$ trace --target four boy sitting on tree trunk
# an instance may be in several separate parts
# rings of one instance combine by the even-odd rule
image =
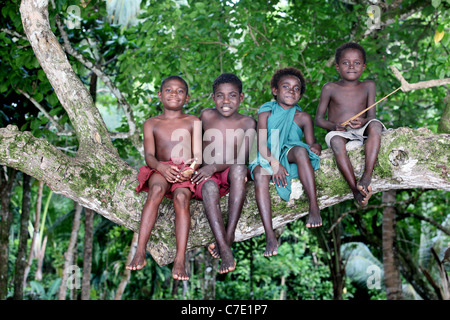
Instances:
[[[175,76],[165,79],[158,94],[164,109],[163,114],[147,120],[144,124],[144,143],[146,166],[140,167],[138,191],[148,191],[148,197],[142,213],[137,252],[127,269],[138,270],[145,266],[146,245],[158,214],[158,208],[164,196],[173,199],[175,214],[175,232],[177,240],[177,251],[172,272],[175,279],[189,280],[184,261],[189,229],[189,203],[191,199],[201,200],[216,241],[207,248],[213,256],[223,260],[218,272],[224,273],[234,270],[236,266],[231,247],[245,197],[245,186],[248,178],[253,178],[255,183],[255,196],[265,230],[267,243],[264,255],[268,257],[277,254],[277,241],[272,228],[271,202],[268,182],[274,182],[279,196],[286,201],[290,199],[291,179],[299,177],[309,201],[309,217],[306,227],[318,227],[322,225],[316,191],[314,171],[319,169],[321,148],[314,138],[314,124],[310,115],[302,110],[297,104],[305,91],[305,80],[300,71],[294,68],[284,68],[276,71],[270,83],[275,100],[264,104],[259,111],[257,128],[255,119],[238,113],[238,109],[244,97],[241,80],[234,74],[224,73],[214,81],[212,98],[216,108],[203,110],[199,118],[183,113],[182,108],[188,100],[188,86],[182,78]],[[336,50],[336,67],[341,79],[323,86],[315,119],[316,125],[329,131],[325,140],[334,153],[338,167],[349,186],[358,205],[366,206],[372,193],[370,184],[373,170],[380,146],[381,134],[386,128],[376,117],[375,107],[344,125],[346,120],[364,110],[375,101],[375,85],[373,81],[359,81],[366,64],[366,55],[363,47],[355,43],[346,43]],[[346,150],[365,144],[365,171],[358,183]],[[225,225],[220,208],[220,198],[229,192],[227,225]],[[258,143],[258,151],[256,157],[248,166],[250,149],[256,135]],[[189,158],[195,158],[195,162],[189,167]],[[300,141],[304,134],[305,142]]]

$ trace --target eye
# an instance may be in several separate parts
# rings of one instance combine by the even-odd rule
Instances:
[[[299,87],[295,87],[294,90],[294,91],[299,92],[300,90],[300,88]]]
[[[184,90],[180,89],[176,92],[178,92],[180,94],[184,93]]]
[[[355,62],[355,65],[360,65],[362,63],[359,62]]]

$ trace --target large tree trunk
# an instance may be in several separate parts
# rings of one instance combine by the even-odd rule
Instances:
[[[396,220],[396,210],[393,205],[395,202],[396,190],[390,190],[383,192],[382,199],[383,203],[393,204],[384,208],[383,211],[382,227],[383,233],[382,237],[383,249],[383,261],[384,273],[386,292],[388,300],[402,300],[402,285],[396,255],[396,234],[395,230]]]
[[[20,232],[18,250],[15,266],[14,289],[14,294],[13,299],[18,300],[23,300],[24,279],[25,273],[25,269],[27,265],[26,254],[27,250],[28,230],[29,216],[30,212],[31,194],[31,184],[33,179],[27,174],[23,174],[23,188],[22,205],[22,209],[20,223]]]
[[[0,222],[0,300],[6,299],[8,288],[7,282],[8,278],[9,241],[10,229],[13,214],[10,210],[10,201],[11,193],[15,178],[16,170],[9,168],[0,167],[3,172],[0,172],[0,195],[1,199]]]
[[[90,284],[92,261],[93,237],[93,226],[94,212],[90,209],[85,208],[85,235],[84,240],[83,263],[82,290],[81,295],[81,300],[90,300]]]
[[[139,230],[140,216],[146,194],[137,195],[135,191],[137,184],[137,171],[120,158],[117,151],[113,146],[105,125],[86,88],[73,71],[62,48],[50,28],[48,20],[47,1],[23,0],[20,8],[24,29],[37,58],[67,113],[76,132],[79,143],[79,149],[75,157],[69,157],[43,139],[37,139],[28,132],[21,132],[14,126],[0,129],[0,163],[20,170],[44,182],[56,193],[62,194],[114,222],[135,231]],[[375,193],[391,189],[424,188],[450,190],[450,185],[446,171],[441,169],[448,164],[449,135],[435,135],[426,129],[399,128],[383,135],[381,149],[372,184]],[[159,216],[148,245],[149,251],[158,264],[165,265],[173,261],[175,254],[174,215],[172,203],[166,199],[161,203]],[[318,195],[320,207],[324,208],[351,198],[350,190],[336,167],[330,150],[325,150],[322,155],[321,169],[316,172]],[[307,215],[308,204],[299,181],[294,181],[292,199],[287,203],[280,199],[272,187],[274,219],[273,223],[275,228]],[[246,202],[236,232],[236,241],[246,240],[264,232],[254,198],[253,182],[248,182]],[[191,229],[188,250],[209,244],[213,238],[208,222],[203,212],[202,202],[191,201]],[[359,148],[349,154],[357,172],[361,172],[363,149]],[[223,197],[222,202],[225,213],[227,197]]]
[[[24,273],[24,287],[26,283],[28,276],[33,260],[35,250],[36,242],[38,241],[39,233],[40,217],[42,205],[42,199],[44,183],[41,181],[39,181],[38,193],[37,196],[36,205],[35,220],[34,224],[31,244],[27,262]]]
[[[76,203],[73,221],[72,230],[67,250],[64,255],[65,259],[64,267],[60,287],[58,298],[60,300],[66,300],[67,287],[71,289],[80,285],[80,275],[74,259],[74,253],[76,249],[77,240],[81,216],[82,206]],[[67,285],[68,280],[72,284],[68,287]]]

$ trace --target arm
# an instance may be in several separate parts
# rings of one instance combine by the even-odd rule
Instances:
[[[315,125],[328,131],[346,131],[345,127],[337,123],[327,120],[325,117],[329,104],[331,100],[332,90],[332,86],[329,82],[323,86],[321,93],[319,104],[316,112],[315,121]]]
[[[257,135],[257,147],[260,154],[263,157],[270,162],[275,161],[277,161],[277,159],[273,157],[267,143],[267,120],[271,113],[270,111],[266,111],[268,112],[263,112],[258,114]]]
[[[172,166],[159,162],[155,156],[156,152],[156,148],[155,137],[153,133],[154,128],[152,120],[148,120],[144,123],[143,127],[144,143],[143,141],[144,147],[145,161],[148,166],[153,169],[157,170],[167,181],[171,183],[176,182],[178,178],[179,172],[176,166]]]
[[[261,156],[268,160],[272,168],[273,172],[272,179],[278,186],[282,185],[283,186],[287,186],[286,176],[289,175],[286,169],[276,158],[272,156],[271,152],[267,144],[267,120],[271,113],[272,112],[267,111],[258,114],[257,136],[258,150]]]
[[[244,130],[244,136],[240,148],[236,157],[236,162],[239,164],[247,164],[249,161],[249,156],[251,149],[252,149],[256,134],[256,121],[252,118],[249,117],[245,119]]]
[[[185,181],[190,179],[196,170],[200,167],[202,160],[202,124],[200,120],[196,116],[192,124],[191,145],[192,155],[195,162],[194,166],[192,167],[185,168],[181,174],[180,181]]]
[[[314,127],[311,115],[305,112],[301,112],[297,115],[299,116],[300,127],[304,133],[305,141],[310,147],[310,150],[316,154],[320,156],[321,152],[321,145],[316,142],[316,139],[314,133]]]

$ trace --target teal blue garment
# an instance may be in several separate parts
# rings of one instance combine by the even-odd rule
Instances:
[[[289,174],[286,187],[276,185],[277,192],[283,200],[288,201],[291,193],[291,179],[298,179],[298,166],[294,163],[290,163],[287,159],[287,153],[293,146],[300,146],[307,149],[312,166],[315,171],[320,168],[320,157],[311,151],[308,144],[302,142],[303,132],[299,126],[294,121],[294,117],[296,110],[302,111],[298,105],[285,111],[276,101],[271,101],[266,103],[260,107],[258,113],[271,111],[271,115],[267,119],[267,141],[268,147],[274,157],[279,160],[281,164],[285,167]],[[252,177],[254,168],[259,165],[272,175],[273,171],[267,159],[266,159],[257,151],[257,156],[249,165]]]

